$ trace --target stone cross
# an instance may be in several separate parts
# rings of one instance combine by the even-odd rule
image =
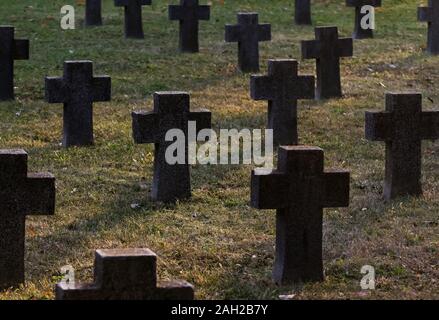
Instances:
[[[14,39],[14,27],[10,26],[0,26],[0,97],[0,101],[10,100],[14,100],[14,60],[25,60],[29,59],[29,40]]]
[[[243,72],[255,72],[259,71],[259,41],[271,41],[271,24],[258,24],[258,13],[238,13],[238,25],[225,25],[225,42],[238,42],[238,51],[239,69]]]
[[[102,24],[102,16],[101,12],[102,4],[102,0],[86,0],[85,15],[85,25],[88,26],[101,26]]]
[[[306,41],[302,41],[302,59],[316,59],[317,82],[316,95],[316,99],[325,99],[337,97],[341,97],[342,95],[340,75],[340,57],[348,57],[353,55],[353,42],[352,38],[346,38],[338,39],[338,27],[316,27],[315,32],[316,40]]]
[[[423,138],[433,140],[439,138],[439,112],[422,112],[422,94],[402,94],[388,93],[386,96],[386,112],[366,112],[365,125],[365,135],[368,140],[386,142],[386,163],[385,170],[384,195],[385,199],[389,200],[397,197],[410,195],[415,196],[422,194],[421,175],[421,146]]]
[[[67,147],[72,146],[81,146],[93,144],[93,102],[104,101],[109,101],[111,98],[111,78],[107,76],[103,76],[93,77],[93,63],[90,61],[66,61],[64,64],[64,74],[63,78],[53,77],[46,77],[45,84],[45,99],[50,103],[64,103],[63,129],[64,131],[63,142],[63,146]]]
[[[374,7],[381,7],[381,0],[346,0],[346,6],[351,7],[355,7],[355,26],[353,36],[354,39],[358,39],[373,38],[373,29],[362,29],[361,22],[364,16],[365,17],[367,13],[363,14],[361,11],[362,7],[367,5]]]
[[[191,197],[190,176],[190,167],[188,163],[188,142],[189,144],[188,129],[188,121],[196,121],[197,131],[211,127],[211,113],[206,110],[202,110],[194,112],[190,112],[190,97],[188,93],[182,92],[157,92],[153,94],[154,102],[154,108],[153,112],[132,112],[133,124],[133,135],[135,143],[142,144],[155,143],[154,166],[154,172],[152,188],[152,199],[156,201],[167,202],[174,202],[179,199],[185,199]],[[169,164],[166,160],[166,149],[175,142],[171,141],[166,141],[165,137],[167,132],[172,129],[179,129],[185,134],[186,146],[186,153],[184,163]]]
[[[53,215],[55,207],[55,178],[50,173],[45,173],[27,174],[27,153],[23,150],[0,150],[0,290],[15,287],[24,282],[25,222],[27,215]]]
[[[298,25],[310,25],[312,24],[311,17],[311,0],[295,0],[295,23]]]
[[[251,187],[251,206],[260,209],[277,209],[276,220],[276,251],[273,278],[277,284],[286,285],[310,281],[323,281],[322,242],[322,224],[323,208],[349,206],[349,188],[350,176],[348,171],[336,171],[324,172],[324,157],[323,150],[319,148],[306,146],[280,146],[279,151],[278,169],[274,171],[265,169],[255,169],[252,174]]]
[[[96,250],[95,254],[94,277],[94,283],[86,284],[67,283],[63,282],[57,284],[55,291],[56,300],[194,300],[194,289],[192,285],[184,281],[158,282],[156,272],[157,257],[153,252],[148,249],[138,249],[116,249]]]
[[[298,76],[298,61],[289,59],[287,60],[269,60],[268,65],[268,76],[259,75],[251,77],[251,98],[257,100],[268,100],[268,128],[273,130],[274,145],[294,145],[298,144],[297,116],[297,99],[313,99],[314,95],[315,81],[313,76]]]
[[[143,39],[144,37],[142,17],[142,6],[147,5],[151,5],[153,0],[114,0],[115,6],[120,7],[124,6],[125,18],[125,38],[132,38]]]
[[[198,39],[199,27],[199,20],[210,20],[210,6],[206,5],[199,6],[199,0],[180,0],[180,5],[169,5],[169,20],[179,20],[180,22],[179,45],[180,51],[192,53],[199,51],[199,43]]]
[[[439,54],[439,0],[428,0],[429,7],[418,7],[418,20],[422,22],[428,22],[428,32],[427,51],[432,54]]]

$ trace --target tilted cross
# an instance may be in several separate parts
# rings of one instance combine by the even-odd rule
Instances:
[[[302,59],[316,59],[317,82],[316,95],[316,99],[325,99],[342,96],[340,73],[340,57],[348,57],[353,55],[353,43],[352,38],[338,38],[338,32],[337,27],[316,27],[315,32],[316,40],[306,41],[302,41]]]
[[[14,39],[14,27],[10,26],[0,26],[0,97],[0,101],[10,100],[14,100],[14,60],[25,60],[29,59],[29,40]]]
[[[295,0],[295,23],[298,25],[310,25],[312,24],[311,15],[311,1],[309,0]]]
[[[402,94],[388,93],[386,96],[386,112],[366,112],[365,125],[365,133],[368,140],[386,142],[386,158],[384,190],[384,196],[388,200],[401,196],[411,195],[416,196],[422,194],[421,175],[421,148],[422,140],[427,139],[433,140],[439,138],[439,112],[422,112],[422,94]]]
[[[255,169],[252,174],[251,191],[251,206],[260,209],[277,209],[276,220],[276,251],[273,277],[276,283],[282,285],[295,284],[310,281],[323,281],[322,242],[322,219],[324,207],[340,207],[349,205],[349,184],[350,176],[348,171],[336,171],[324,172],[324,157],[323,150],[315,147],[301,146],[280,146],[279,151],[278,169],[274,171],[265,169]]]
[[[428,22],[428,32],[427,51],[433,54],[439,54],[439,0],[428,0],[429,7],[418,7],[418,20],[422,22]]]
[[[210,20],[210,6],[206,5],[199,6],[199,0],[180,0],[180,5],[169,5],[169,20],[180,20],[179,43],[179,47],[182,52],[199,52],[199,42],[198,38],[199,28],[199,20]]]
[[[152,190],[152,199],[157,201],[166,202],[174,202],[180,199],[185,199],[191,196],[190,177],[190,167],[188,161],[188,146],[189,142],[188,125],[188,121],[196,121],[197,131],[211,127],[211,113],[205,110],[201,110],[196,112],[190,112],[190,97],[188,93],[182,92],[156,92],[154,95],[154,108],[153,112],[132,112],[133,124],[133,135],[135,143],[142,144],[155,143],[154,166],[154,172]],[[166,133],[172,129],[180,129],[185,135],[185,159],[184,163],[169,164],[166,159],[166,152],[168,147],[174,143],[173,141],[166,141]]]
[[[27,153],[23,150],[0,150],[0,290],[6,289],[10,287],[15,287],[24,282],[25,221],[27,215],[53,215],[55,208],[55,178],[50,173],[45,173],[27,174]]]
[[[268,128],[273,130],[273,139],[275,145],[293,145],[298,144],[297,115],[297,99],[314,99],[315,81],[313,76],[298,76],[298,65],[297,60],[287,60],[269,60],[268,65],[268,76],[262,76],[260,75],[251,77],[251,98],[257,100],[268,100]]]
[[[143,39],[144,37],[142,17],[142,6],[147,5],[151,5],[153,0],[114,0],[115,6],[120,7],[124,6],[125,20],[124,24],[125,26],[125,38],[132,38]]]
[[[258,13],[238,13],[237,17],[238,21],[238,25],[225,25],[225,42],[238,42],[238,51],[239,69],[244,72],[255,72],[259,71],[259,41],[271,41],[271,24],[258,24]]]
[[[184,281],[157,282],[156,268],[157,260],[156,254],[148,249],[139,249],[116,249],[96,250],[94,272],[95,281],[91,284],[79,284],[62,282],[56,285],[55,294],[57,300],[194,300],[194,289],[192,285]]]
[[[85,17],[85,25],[88,26],[98,26],[102,25],[102,0],[86,0]]]
[[[373,29],[363,29],[361,24],[362,20],[366,15],[368,13],[361,13],[362,7],[367,5],[374,7],[381,7],[381,0],[346,0],[346,5],[349,7],[355,7],[355,24],[353,36],[354,39],[358,39],[373,38]]]
[[[111,98],[111,78],[107,76],[103,76],[93,77],[93,63],[90,61],[66,61],[64,64],[64,74],[63,78],[53,77],[46,77],[45,89],[45,99],[50,103],[64,103],[63,130],[64,130],[63,143],[64,147],[75,146],[93,145],[93,102],[104,101],[109,101]]]

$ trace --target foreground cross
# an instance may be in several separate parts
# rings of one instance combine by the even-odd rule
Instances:
[[[151,5],[153,0],[114,0],[115,6],[120,7],[124,6],[125,20],[125,38],[132,38],[143,39],[144,37],[142,17],[142,6],[147,5]]]
[[[179,43],[180,51],[192,53],[199,51],[199,42],[198,38],[199,28],[199,20],[210,20],[210,6],[200,6],[198,0],[180,0],[180,5],[169,5],[169,20],[180,20]]]
[[[295,0],[295,23],[298,25],[310,25],[312,24],[311,17],[311,0]]]
[[[325,99],[337,97],[341,97],[342,95],[340,75],[340,57],[348,57],[353,55],[353,43],[352,38],[346,38],[338,39],[338,27],[316,27],[315,32],[316,40],[306,41],[302,41],[302,59],[316,59],[317,82],[316,95],[316,99]]]
[[[184,281],[177,281],[157,283],[156,267],[157,261],[156,255],[148,249],[142,249],[118,249],[96,250],[95,255],[95,262],[94,273],[95,281],[91,284],[60,283],[56,286],[55,293],[57,300],[194,300],[194,289],[192,285]]]
[[[102,13],[101,15],[102,0],[86,0],[85,17],[85,25],[88,26],[101,26],[102,24]]]
[[[273,139],[275,145],[293,145],[298,144],[297,115],[297,99],[313,99],[314,95],[315,81],[313,76],[298,76],[298,64],[296,60],[269,60],[268,65],[268,76],[251,76],[251,98],[257,100],[268,100],[268,128],[273,130]]]
[[[421,145],[423,139],[439,139],[439,112],[422,112],[422,94],[400,94],[388,93],[386,96],[386,112],[366,112],[366,118],[365,122],[366,138],[373,141],[386,141],[386,158],[384,192],[384,196],[388,200],[401,196],[405,196],[409,195],[416,196],[422,194],[421,175]]]
[[[358,39],[373,38],[373,29],[363,29],[361,25],[362,20],[368,13],[361,13],[362,7],[367,5],[374,7],[381,7],[381,0],[346,0],[346,5],[349,7],[355,7],[355,26],[353,36],[354,39]]]
[[[427,51],[432,54],[439,54],[439,0],[428,0],[429,7],[418,7],[418,20],[422,22],[428,22],[428,34]]]
[[[93,144],[93,102],[104,101],[109,101],[111,98],[111,78],[107,76],[103,76],[93,77],[93,63],[90,61],[66,61],[64,64],[64,74],[63,78],[53,77],[46,77],[46,84],[45,99],[50,103],[64,103],[63,129],[64,131],[63,142],[63,146],[67,147],[72,146],[81,146]]]
[[[0,291],[11,287],[15,287],[24,282],[25,221],[27,215],[36,214],[54,215],[55,206],[55,179],[51,174],[47,173],[27,174],[27,153],[23,150],[0,150]]]
[[[310,281],[323,281],[322,242],[322,219],[324,207],[340,207],[349,205],[349,172],[343,171],[336,171],[324,172],[324,157],[323,150],[319,148],[306,146],[281,146],[279,150],[278,170],[256,169],[252,172],[251,193],[251,203],[253,207],[260,209],[277,209],[276,220],[276,251],[273,277],[276,283],[282,285],[295,284]]]
[[[29,40],[14,39],[14,27],[10,26],[0,26],[0,101],[10,100],[14,100],[14,60],[25,60],[29,59]]]
[[[238,42],[238,51],[239,69],[244,72],[255,72],[259,71],[259,41],[271,41],[271,24],[258,24],[258,13],[238,13],[238,25],[225,25],[225,42]]]
[[[154,166],[154,172],[152,190],[152,199],[156,201],[167,202],[174,202],[179,199],[185,199],[191,197],[190,176],[190,167],[188,161],[188,144],[194,141],[189,141],[188,126],[188,121],[196,121],[197,131],[211,127],[211,113],[205,110],[194,112],[190,112],[190,97],[188,93],[182,92],[156,92],[154,95],[154,108],[153,112],[132,112],[133,124],[133,135],[135,143],[142,144],[151,143],[155,143]],[[165,140],[166,134],[170,129],[179,129],[185,134],[185,158],[184,163],[168,164],[166,157],[166,149],[175,142]]]

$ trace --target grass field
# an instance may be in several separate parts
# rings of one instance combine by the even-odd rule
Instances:
[[[384,93],[388,91],[418,91],[424,94],[424,110],[439,110],[439,57],[428,56],[424,51],[426,44],[426,24],[416,22],[416,7],[427,2],[414,0],[387,0],[377,11],[376,39],[354,42],[354,57],[342,60],[342,82],[345,96],[341,99],[319,102],[301,100],[299,114],[300,143],[323,147],[327,166],[351,170],[351,203],[349,208],[324,210],[324,263],[326,278],[324,282],[295,288],[275,286],[270,279],[274,253],[275,212],[255,210],[249,207],[250,166],[195,166],[192,171],[193,199],[168,207],[148,200],[148,190],[152,177],[153,145],[134,145],[131,135],[131,110],[151,108],[151,95],[154,91],[179,90],[191,92],[192,109],[202,107],[212,110],[214,128],[265,128],[267,103],[252,101],[249,96],[249,75],[236,71],[237,45],[224,42],[224,24],[236,22],[236,11],[259,11],[261,23],[272,23],[273,41],[260,44],[262,73],[266,72],[266,61],[271,58],[300,58],[300,40],[314,39],[313,27],[298,27],[293,24],[294,0],[238,0],[212,1],[211,21],[201,23],[200,36],[201,53],[193,55],[178,53],[178,22],[168,21],[167,6],[170,1],[153,0],[154,5],[143,8],[145,39],[141,41],[123,39],[123,12],[109,0],[103,0],[104,27],[87,29],[82,27],[84,6],[71,0],[16,0],[0,2],[0,22],[16,26],[16,36],[31,39],[31,60],[15,62],[16,102],[0,103],[0,148],[24,148],[29,154],[29,171],[51,171],[57,177],[57,205],[54,217],[28,217],[26,231],[26,285],[0,293],[0,299],[51,299],[61,266],[74,265],[77,280],[91,281],[94,251],[98,248],[133,247],[149,247],[159,255],[159,276],[163,279],[181,278],[195,284],[197,299],[275,299],[284,294],[291,294],[296,299],[348,299],[386,298],[421,299],[439,298],[439,218],[439,142],[423,142],[423,176],[424,196],[385,203],[381,197],[384,172],[384,144],[364,140],[364,111],[384,108]],[[62,105],[44,102],[44,76],[61,76],[63,60],[93,59],[95,74],[107,74],[112,77],[113,97],[111,102],[96,103],[94,110],[95,147],[62,149]],[[350,36],[353,28],[353,9],[345,7],[343,0],[315,0],[313,7],[314,25],[338,25],[341,36]],[[61,5],[75,4],[78,21],[76,30],[62,31],[59,26]],[[363,292],[360,288],[360,269],[364,264],[375,266],[377,275],[376,291]],[[301,61],[301,74],[314,73],[314,60]]]

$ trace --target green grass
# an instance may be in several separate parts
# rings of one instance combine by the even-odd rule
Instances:
[[[293,26],[293,0],[264,0],[212,2],[211,22],[201,22],[201,52],[195,55],[179,54],[177,50],[178,23],[167,20],[167,1],[154,0],[154,5],[143,7],[145,41],[123,40],[123,13],[108,0],[104,0],[104,27],[87,29],[82,28],[83,6],[77,5],[78,28],[72,32],[59,29],[59,12],[62,5],[75,3],[70,0],[16,0],[0,2],[0,23],[15,25],[17,37],[29,38],[31,42],[31,60],[16,62],[16,102],[0,103],[0,148],[23,148],[29,152],[29,171],[50,171],[57,177],[57,205],[54,217],[29,217],[27,221],[26,254],[26,284],[18,289],[0,293],[2,299],[50,299],[62,265],[73,264],[78,280],[92,280],[93,250],[100,248],[127,247],[149,247],[159,255],[159,276],[163,279],[181,278],[195,284],[197,299],[264,298],[275,299],[281,294],[295,294],[296,299],[395,298],[413,299],[438,298],[438,280],[439,143],[425,142],[423,146],[423,176],[424,196],[418,199],[408,198],[385,204],[381,198],[384,169],[384,145],[364,140],[364,111],[371,109],[383,109],[385,91],[418,91],[424,93],[424,110],[438,109],[439,57],[430,57],[423,52],[426,41],[426,24],[416,22],[416,8],[421,1],[409,0],[386,0],[383,7],[377,10],[376,39],[354,42],[354,58],[342,59],[343,99],[320,102],[300,101],[299,132],[301,143],[325,148],[326,168],[337,167],[348,169],[352,172],[351,207],[324,211],[324,250],[325,282],[294,288],[274,286],[270,276],[274,255],[275,211],[256,211],[249,207],[250,166],[194,166],[192,173],[193,199],[168,207],[149,201],[147,191],[140,185],[151,184],[153,145],[136,145],[132,142],[130,111],[151,107],[151,94],[158,90],[182,90],[191,92],[192,108],[204,107],[212,111],[214,128],[263,128],[266,120],[266,103],[252,101],[249,96],[249,76],[236,71],[236,44],[224,43],[224,23],[235,23],[238,9],[260,12],[260,22],[272,22],[273,42],[261,43],[261,72],[266,73],[266,61],[270,58],[300,58],[300,40],[313,39],[313,28]],[[94,61],[95,74],[109,74],[113,82],[113,100],[94,104],[95,147],[61,149],[62,105],[44,103],[44,75],[61,76],[63,60],[89,59]],[[337,25],[342,36],[350,36],[353,26],[353,9],[345,7],[343,0],[325,1],[314,1],[313,18],[316,25]],[[374,265],[377,271],[377,290],[367,293],[360,291],[361,267],[366,264]],[[314,61],[301,61],[300,72],[314,73]],[[133,203],[141,205],[140,209],[130,209]]]

